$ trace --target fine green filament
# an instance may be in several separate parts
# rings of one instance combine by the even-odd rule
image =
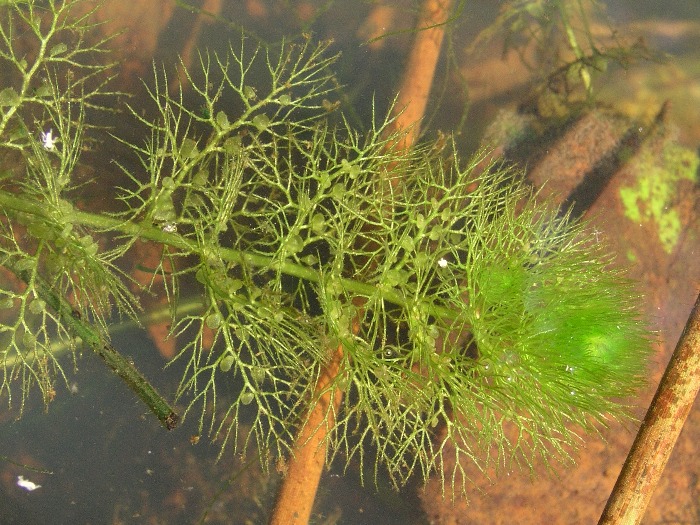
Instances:
[[[161,244],[164,289],[150,288],[171,300],[172,335],[181,337],[176,361],[184,370],[178,391],[203,431],[220,435],[224,444],[241,430],[241,417],[253,417],[246,443],[286,455],[331,348],[344,346],[342,372],[332,384],[346,393],[330,437],[332,456],[375,458],[375,470],[386,469],[397,484],[438,471],[445,482],[460,484],[461,463],[445,473],[445,443],[454,441],[457,457],[488,464],[490,447],[497,446],[499,465],[567,455],[578,439],[575,428],[591,430],[611,417],[624,417],[624,401],[642,382],[649,345],[632,284],[616,269],[586,227],[536,200],[514,169],[486,160],[487,151],[462,160],[453,146],[395,151],[396,136],[387,136],[388,121],[377,118],[368,132],[357,133],[343,117],[326,111],[335,86],[326,44],[285,44],[274,50],[237,43],[224,56],[203,54],[195,71],[186,71],[192,94],[169,94],[167,74],[157,69],[149,93],[155,120],[131,108],[132,118],[150,131],[146,143],[127,143],[137,162],[121,165],[116,213],[77,208],[77,196],[89,195],[90,183],[78,188],[75,175],[86,134],[85,107],[75,92],[82,84],[57,85],[61,56],[82,57],[70,46],[35,57],[36,69],[46,68],[50,98],[29,97],[34,81],[12,47],[11,28],[33,23],[43,48],[48,48],[64,2],[48,1],[49,30],[34,21],[35,2],[3,8],[0,59],[14,66],[28,88],[1,87],[0,151],[19,152],[24,170],[14,179],[0,179],[0,264],[23,278],[25,284],[0,283],[0,359],[4,370],[0,393],[11,397],[16,379],[21,379],[23,400],[36,383],[47,395],[56,376],[66,378],[50,342],[56,338],[73,342],[74,330],[47,305],[39,283],[48,283],[81,317],[106,331],[112,309],[134,318],[139,305],[119,264],[131,257],[136,240]],[[204,301],[201,311],[183,310],[183,290]],[[42,144],[38,133],[52,127],[59,139],[54,149]],[[216,386],[222,382],[236,384],[234,394],[221,395]]]

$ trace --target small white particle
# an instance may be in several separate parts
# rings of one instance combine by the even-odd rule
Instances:
[[[448,265],[448,261],[443,257],[444,258],[440,258],[437,263],[440,268],[446,268]]]
[[[173,233],[177,232],[177,226],[173,223],[167,223],[162,226],[162,231],[166,233]]]
[[[17,486],[18,486],[28,491],[33,491],[41,487],[42,486],[34,483],[34,482],[27,480],[22,476],[20,475],[17,479]]]
[[[43,147],[47,150],[51,151],[55,149],[55,143],[56,141],[52,133],[52,129],[50,129],[46,132],[41,132],[41,139]]]

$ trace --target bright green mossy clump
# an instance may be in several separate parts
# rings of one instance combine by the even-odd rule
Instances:
[[[516,422],[527,420],[528,432],[537,440],[567,435],[566,426],[570,421],[585,422],[590,417],[600,420],[603,413],[619,413],[615,406],[620,398],[628,397],[642,384],[649,348],[648,333],[640,319],[638,308],[639,297],[630,281],[609,267],[609,260],[593,242],[585,242],[581,225],[573,225],[552,215],[542,215],[534,208],[522,210],[519,221],[503,213],[489,224],[481,249],[468,259],[474,273],[469,290],[473,310],[472,325],[475,345],[479,352],[476,382],[485,390],[490,389],[486,400],[479,395],[477,403],[483,403],[481,410],[493,418],[498,412],[497,406],[519,406],[521,410],[512,416]],[[500,236],[500,250],[492,250],[487,239],[491,234]],[[518,223],[524,216],[530,217],[523,229],[505,225]]]
[[[620,195],[627,217],[635,223],[653,223],[657,232],[659,241],[666,252],[671,253],[677,244],[682,228],[680,215],[674,204],[677,199],[679,182],[683,180],[695,181],[697,177],[699,161],[696,153],[673,142],[669,141],[664,144],[660,157],[647,148],[634,162],[632,169],[637,175],[636,184],[620,188]]]

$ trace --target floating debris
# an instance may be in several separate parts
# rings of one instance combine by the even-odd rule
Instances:
[[[42,486],[31,481],[26,479],[20,475],[17,479],[17,486],[24,489],[28,491],[34,491]]]

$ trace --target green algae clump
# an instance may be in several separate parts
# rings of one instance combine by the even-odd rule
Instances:
[[[673,142],[668,141],[663,147],[660,158],[654,155],[653,150],[645,150],[634,163],[633,169],[638,174],[636,184],[619,189],[625,215],[633,222],[641,224],[652,222],[655,226],[659,240],[665,252],[672,253],[678,241],[683,227],[680,214],[675,204],[679,190],[679,183],[684,180],[696,182],[699,163],[696,153]]]

